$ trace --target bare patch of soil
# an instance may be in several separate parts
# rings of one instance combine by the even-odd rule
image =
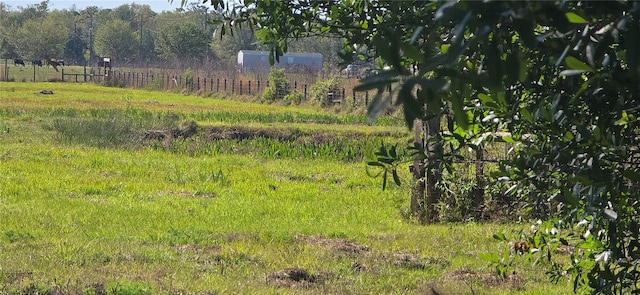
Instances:
[[[358,254],[369,250],[369,246],[359,244],[348,240],[344,238],[333,239],[320,236],[312,236],[302,235],[297,237],[298,240],[305,242],[310,245],[319,246],[321,247],[343,252]]]
[[[323,276],[309,273],[307,270],[300,268],[287,268],[282,270],[271,273],[267,275],[267,282],[272,285],[280,287],[297,288],[302,288],[307,289],[312,287],[324,280]]]
[[[168,190],[164,191],[159,191],[157,194],[160,196],[169,195],[173,195],[181,197],[190,198],[215,198],[217,195],[214,193],[195,192],[179,191],[171,190]]]
[[[449,262],[444,259],[432,258],[426,257],[422,257],[407,253],[395,253],[391,256],[394,266],[409,269],[413,269],[422,270],[435,267],[443,268],[449,265]]]
[[[484,285],[490,287],[497,287],[509,285],[517,287],[525,283],[521,277],[515,275],[511,275],[505,278],[499,276],[494,273],[488,272],[480,273],[467,269],[460,269],[449,273],[444,276],[444,280],[455,281],[475,281],[480,282]]]

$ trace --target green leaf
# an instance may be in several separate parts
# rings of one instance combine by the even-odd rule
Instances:
[[[400,46],[405,55],[410,59],[416,62],[421,63],[423,62],[423,55],[417,47],[413,45],[403,42],[399,44],[401,45]]]
[[[493,237],[495,240],[502,241],[506,241],[507,239],[504,233],[497,233],[499,234],[494,234]]]
[[[593,68],[588,65],[580,60],[572,56],[568,56],[565,60],[566,65],[571,69],[576,70],[580,70],[584,72],[589,72],[593,71]]]
[[[384,95],[380,91],[374,98],[368,108],[368,123],[370,124],[378,117],[379,117],[382,112],[389,107],[392,98],[391,94]]]
[[[565,15],[570,23],[581,24],[586,24],[589,22],[581,16],[573,12],[567,12]]]
[[[368,164],[366,165],[372,166],[383,167],[383,168],[385,167],[384,164],[383,164],[379,162],[374,161],[370,161],[366,163]]]
[[[510,136],[503,136],[501,137],[504,142],[512,144],[518,143]]]
[[[448,52],[450,45],[451,44],[442,44],[440,47],[441,52],[445,54]]]
[[[393,169],[392,172],[393,178],[396,185],[400,186],[401,184],[401,182],[396,170],[397,169]]]
[[[383,190],[386,189],[387,179],[387,170],[385,169],[383,173],[383,179],[382,188]]]
[[[564,70],[560,72],[561,77],[562,76],[572,76],[581,74],[587,71],[581,70]]]

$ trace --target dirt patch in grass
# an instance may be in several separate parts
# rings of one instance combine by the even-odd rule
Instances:
[[[271,273],[267,275],[267,282],[271,285],[279,287],[296,288],[302,288],[307,289],[313,287],[317,284],[323,282],[325,278],[324,275],[316,274],[312,274],[306,270],[301,268],[288,268]]]
[[[490,272],[479,273],[468,269],[459,269],[444,275],[444,279],[450,281],[458,281],[475,282],[479,282],[488,287],[507,287],[520,288],[524,284],[524,280],[520,277],[515,275],[511,275],[507,277],[502,277]]]
[[[273,139],[283,142],[294,142],[300,144],[323,144],[334,141],[338,138],[343,138],[346,134],[340,134],[333,131],[320,131],[322,130],[307,131],[294,128],[274,128],[235,126],[212,126],[203,128],[208,140],[243,140],[260,138]],[[347,133],[350,138],[355,139],[364,139],[372,136],[393,137],[397,137],[398,133],[384,132],[378,132],[371,134],[351,131]]]
[[[425,257],[408,253],[402,252],[396,252],[398,253],[393,253],[390,257],[392,264],[397,267],[414,270],[423,270],[433,268],[438,268],[442,269],[448,266],[450,262],[443,258]]]
[[[167,190],[165,191],[161,191],[157,192],[158,196],[172,195],[180,197],[189,198],[214,198],[218,195],[212,192],[207,193],[205,192],[195,192],[181,191],[171,190]]]
[[[350,241],[345,238],[339,238],[335,239],[318,236],[301,235],[296,237],[298,241],[302,241],[310,245],[317,246],[343,252],[358,254],[364,252],[369,251],[369,246],[363,245]]]

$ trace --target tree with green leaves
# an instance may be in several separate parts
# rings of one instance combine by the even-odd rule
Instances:
[[[20,57],[30,59],[48,59],[61,57],[66,43],[67,43],[68,37],[64,20],[58,15],[50,15],[40,18],[28,19],[19,27],[9,35],[9,41]]]
[[[514,158],[500,162],[500,181],[511,186],[507,193],[515,193],[531,210],[533,216],[546,220],[527,239],[527,255],[540,255],[549,262],[551,279],[557,280],[568,274],[572,275],[576,291],[585,288],[595,293],[612,294],[630,293],[639,289],[640,229],[639,223],[640,139],[640,2],[543,1],[476,1],[448,2],[348,0],[340,1],[286,1],[248,0],[236,8],[221,0],[210,0],[214,7],[227,10],[226,27],[231,29],[246,25],[270,48],[272,62],[287,51],[289,41],[315,35],[344,37],[343,59],[350,61],[357,47],[368,49],[361,59],[374,58],[389,68],[362,80],[356,90],[377,90],[378,94],[369,108],[371,118],[378,117],[390,104],[403,108],[407,126],[418,131],[415,144],[410,146],[415,156],[413,170],[416,177],[412,210],[427,221],[435,220],[433,206],[438,197],[437,181],[441,172],[449,167],[461,149],[483,150],[483,142],[498,131],[505,132],[504,140],[514,145]],[[396,170],[398,160],[396,150],[382,147],[374,164],[382,167],[399,183]],[[557,262],[554,249],[562,243],[572,249],[569,264]]]
[[[111,57],[112,59],[124,62],[130,62],[137,54],[139,41],[134,32],[132,31],[129,23],[118,19],[116,19],[100,26],[95,31],[95,51],[97,55]]]
[[[176,60],[179,58],[185,58],[193,60],[199,60],[205,57],[209,48],[208,46],[211,39],[210,35],[201,27],[191,22],[178,22],[180,23],[170,24],[163,28],[158,35],[156,41],[156,49],[160,57],[169,60]]]

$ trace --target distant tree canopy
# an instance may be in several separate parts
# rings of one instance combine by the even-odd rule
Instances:
[[[206,30],[192,22],[177,22],[179,23],[169,24],[161,29],[156,39],[156,50],[161,58],[169,60],[178,60],[182,58],[198,60],[204,58],[208,51],[208,46],[211,40],[211,36]]]
[[[99,27],[95,33],[95,50],[97,55],[102,56],[117,57],[126,62],[131,60],[135,56],[139,41],[127,22],[118,19]]]
[[[111,9],[103,9],[93,6],[80,10],[51,10],[48,0],[33,5],[12,7],[0,2],[0,57],[30,59],[51,57],[73,63],[83,64],[91,59],[91,54],[111,57],[118,64],[124,62],[132,64],[140,63],[145,65],[170,61],[177,65],[184,63],[191,66],[197,60],[201,65],[205,59],[222,63],[235,64],[237,52],[242,49],[257,49],[255,33],[251,30],[238,31],[233,37],[214,35],[219,26],[211,21],[222,18],[221,11],[215,10],[211,6],[194,3],[180,7],[177,3],[175,11],[156,13],[147,5],[127,4]],[[313,41],[303,43],[310,50],[314,48],[323,49],[323,55],[334,54],[341,48],[337,45],[330,49],[325,44],[313,46]],[[324,42],[318,39],[318,44]],[[301,46],[300,50],[307,50]]]
[[[9,41],[15,49],[17,54],[26,59],[46,59],[61,56],[64,51],[65,46],[68,40],[68,36],[65,31],[57,29],[64,26],[64,22],[61,16],[53,15],[25,20],[20,27],[19,27],[9,35]]]

